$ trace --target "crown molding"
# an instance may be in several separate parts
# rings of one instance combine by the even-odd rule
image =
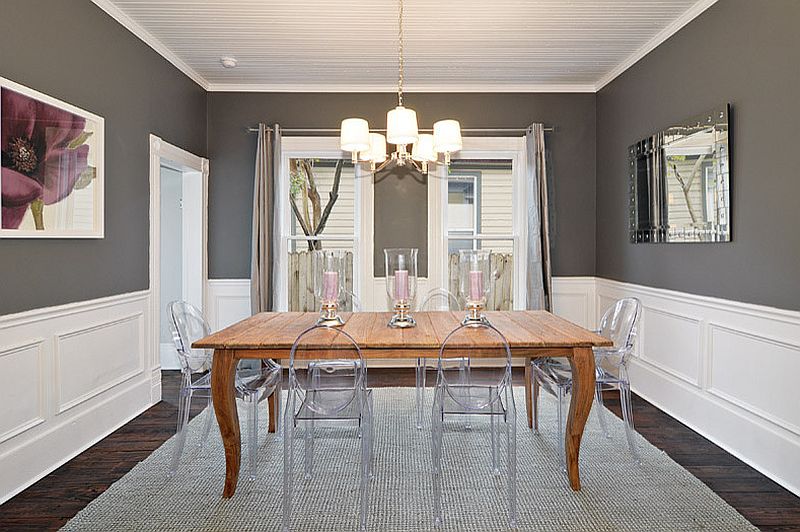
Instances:
[[[171,51],[159,40],[131,18],[109,0],[92,0],[93,3],[141,40],[173,65],[205,90],[208,91],[209,85],[208,81]]]
[[[594,92],[598,92],[604,87],[661,44],[717,2],[719,0],[699,0],[679,17],[622,62],[601,78],[595,86]]]
[[[595,84],[517,84],[495,85],[463,85],[459,84],[439,85],[424,85],[404,84],[404,92],[411,93],[559,93],[596,93]],[[397,93],[397,87],[390,84],[362,85],[296,84],[276,84],[272,83],[258,84],[222,83],[210,83],[206,89],[210,92],[268,92],[303,93]]]

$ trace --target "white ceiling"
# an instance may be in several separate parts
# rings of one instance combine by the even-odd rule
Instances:
[[[708,0],[405,0],[405,27],[406,89],[414,91],[596,91],[716,1]],[[208,90],[299,91],[393,91],[397,82],[397,0],[93,0],[101,7]],[[222,68],[220,56],[234,56],[240,64],[234,69]]]

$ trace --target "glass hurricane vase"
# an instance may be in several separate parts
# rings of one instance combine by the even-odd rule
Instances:
[[[491,250],[459,250],[459,290],[464,301],[467,314],[463,321],[464,324],[473,323],[489,323],[482,311],[485,309],[492,281],[491,262]]]
[[[386,288],[388,297],[392,302],[394,314],[389,323],[389,327],[400,328],[414,327],[416,323],[414,319],[410,314],[411,305],[416,295],[417,279],[417,258],[418,250],[414,248],[393,248],[384,250],[385,258]]]
[[[315,250],[312,255],[313,283],[315,295],[320,305],[320,317],[317,323],[321,325],[334,327],[343,325],[344,321],[339,314],[339,307],[344,304],[345,288],[344,284],[345,276],[346,253],[342,250]]]

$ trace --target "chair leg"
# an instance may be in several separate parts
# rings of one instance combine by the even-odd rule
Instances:
[[[249,471],[248,480],[254,481],[257,474],[257,448],[258,426],[258,399],[259,393],[255,392],[250,395],[249,416],[250,417],[248,431],[248,451]]]
[[[564,388],[560,386],[557,386],[557,419],[558,429],[557,433],[558,441],[558,452],[562,465],[562,470],[566,473],[566,458],[564,445],[565,445],[563,410]]]
[[[273,393],[274,395],[274,422],[276,429],[275,434],[277,437],[281,437],[283,432],[282,419],[281,414],[282,392],[282,385],[281,381],[279,381]]]
[[[293,477],[294,455],[293,443],[294,429],[294,405],[293,390],[290,388],[284,415],[284,427],[283,431],[284,439],[284,472],[283,495],[283,531],[288,532],[290,529],[293,489]]]
[[[369,483],[371,472],[372,426],[372,409],[365,391],[361,391],[364,396],[361,399],[361,410],[362,426],[364,427],[363,436],[361,440],[360,487],[360,505],[359,520],[360,530],[366,531],[367,513],[369,502]]]
[[[305,466],[304,464],[305,479],[307,480],[311,479],[313,472],[314,439],[313,433],[314,429],[314,418],[305,421],[304,448],[304,458]]]
[[[423,413],[425,372],[424,359],[420,358],[417,358],[416,363],[416,428],[421,431],[422,427],[422,417]]]
[[[467,404],[471,404],[471,396],[470,398],[471,390],[471,377],[470,360],[471,359],[467,358],[462,361],[460,369],[462,381],[462,383],[466,383],[467,387]],[[465,430],[471,430],[472,426],[471,421],[472,416],[468,415],[466,417]]]
[[[442,500],[442,470],[441,466],[442,446],[443,416],[443,401],[442,390],[437,387],[434,397],[434,402],[432,412],[432,451],[434,506],[434,526],[441,527],[443,523]]]
[[[635,443],[634,436],[634,426],[631,395],[630,392],[630,387],[628,383],[622,383],[620,387],[620,394],[623,417],[625,424],[626,436],[631,453],[637,463],[641,463],[641,458]]]
[[[169,476],[173,476],[177,471],[181,455],[185,446],[187,425],[190,410],[191,400],[191,392],[187,390],[181,390],[179,398],[177,426],[177,438],[169,471]]]
[[[516,529],[517,523],[517,471],[516,448],[516,408],[513,397],[513,388],[509,385],[506,389],[506,404],[507,410],[506,415],[507,461],[509,512],[509,526]]]
[[[538,403],[539,399],[540,387],[535,371],[532,371],[531,374],[532,398],[533,430],[534,434],[539,434],[538,409]]]
[[[595,406],[597,414],[598,419],[601,427],[602,432],[606,438],[611,438],[611,436],[606,423],[605,414],[604,410],[605,410],[602,392],[603,391],[601,383],[596,383],[596,402]]]
[[[206,416],[203,429],[202,436],[198,444],[198,448],[202,449],[205,443],[208,439],[210,432],[211,425],[215,415],[214,412],[213,401],[211,396],[209,396],[208,401]]]
[[[496,437],[496,428],[495,415],[490,414],[490,427],[491,437],[492,469],[494,475],[499,475],[500,471],[498,465],[498,455]]]

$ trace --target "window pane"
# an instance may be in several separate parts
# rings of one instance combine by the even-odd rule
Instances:
[[[305,241],[294,241],[290,240],[288,248],[288,311],[315,311],[319,310],[314,291],[312,260],[312,252],[309,248],[309,243]],[[346,304],[344,310],[348,311],[352,309],[353,289],[353,241],[320,241],[315,244],[315,249],[345,249],[347,256],[345,270],[345,276]]]
[[[513,240],[509,239],[487,240],[480,241],[475,239],[449,239],[448,275],[449,283],[448,290],[455,295],[463,307],[464,299],[459,292],[459,260],[458,249],[487,249],[492,251],[492,269],[494,273],[490,292],[487,303],[487,310],[513,310],[514,283],[513,266]]]
[[[353,237],[354,233],[355,208],[354,197],[354,168],[351,162],[337,159],[325,159],[315,158],[297,159],[293,158],[289,160],[290,176],[290,201],[294,207],[292,216],[291,235],[304,235],[303,226],[307,227],[312,235]],[[335,189],[337,170],[341,166],[336,198],[331,198],[331,192]],[[334,200],[329,215],[325,216],[326,207]],[[298,220],[297,215],[299,211],[303,224]]]
[[[457,231],[472,230],[476,234],[513,234],[513,184],[512,161],[508,159],[457,159],[452,161],[449,171],[448,196],[448,231]]]

